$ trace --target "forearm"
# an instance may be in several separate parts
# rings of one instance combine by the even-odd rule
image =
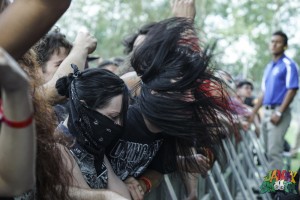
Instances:
[[[46,96],[47,101],[54,105],[54,104],[58,103],[63,100],[64,100],[65,97],[60,96],[57,91],[55,86],[58,79],[64,76],[66,76],[70,73],[73,73],[73,69],[71,68],[71,64],[74,64],[78,66],[79,70],[83,70],[85,65],[86,59],[88,54],[88,50],[83,48],[74,47],[66,58],[60,65],[59,67],[50,81],[41,86],[43,88],[40,92],[44,92],[45,98]]]
[[[127,199],[123,197],[118,194],[113,192],[109,190],[101,189],[96,190],[88,189],[83,189],[74,187],[70,187],[69,189],[69,193],[70,197],[74,200],[112,200],[110,199],[119,200],[125,200]]]
[[[263,92],[259,97],[256,104],[255,105],[253,109],[253,113],[256,114],[262,105],[263,100],[264,96]]]
[[[198,180],[199,174],[193,173],[187,173],[186,176],[183,177],[183,179],[187,192],[188,199],[196,199],[198,195]]]
[[[130,193],[127,188],[125,183],[118,177],[117,177],[112,168],[111,165],[106,156],[104,158],[104,162],[107,168],[108,174],[108,182],[107,189],[112,190],[110,191],[116,192],[125,197],[129,199],[130,199]]]
[[[10,53],[13,57],[17,59],[21,56],[50,29],[53,25],[65,11],[69,7],[71,0],[25,0],[16,0],[1,14],[0,21],[1,32],[0,35],[0,46]]]
[[[297,92],[297,90],[295,89],[290,89],[292,90],[288,90],[288,92],[287,92],[283,101],[278,110],[278,111],[282,113],[288,108],[290,104],[293,100]]]
[[[123,200],[127,199],[123,197],[119,195],[119,194],[107,189],[90,189],[90,188],[86,182],[78,165],[71,154],[70,153],[64,146],[60,145],[58,145],[59,148],[62,155],[63,160],[63,164],[66,169],[67,170],[71,172],[72,176],[70,182],[71,186],[69,187],[69,191],[68,191],[71,198],[71,199],[78,200],[103,200],[110,199]],[[108,178],[110,183],[110,178],[111,173],[109,172]],[[110,166],[108,170],[112,169],[110,168]]]
[[[10,195],[18,195],[27,190],[33,188],[35,180],[35,157],[36,153],[35,128],[33,123],[26,127],[22,128],[15,128],[7,126],[4,122],[1,124],[0,147],[0,178],[3,184],[0,188],[0,193]],[[28,118],[33,114],[33,110],[30,98],[26,88],[25,90],[12,92],[10,93],[2,92],[3,108],[5,118],[11,121],[23,121]]]
[[[171,3],[172,13],[174,17],[183,17],[188,18],[194,21],[196,13],[195,0],[188,0],[184,1],[176,0]]]
[[[144,182],[145,181],[141,181],[141,177],[144,177],[150,180],[152,186],[151,189],[157,187],[160,183],[162,180],[163,176],[164,175],[159,172],[154,170],[148,169],[142,174],[142,176],[138,178],[138,179],[141,184],[141,185],[145,192],[146,190],[146,186]]]

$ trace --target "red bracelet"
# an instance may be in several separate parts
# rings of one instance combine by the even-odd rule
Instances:
[[[11,121],[7,119],[3,116],[2,115],[1,122],[3,122],[8,126],[12,128],[24,128],[30,125],[30,123],[31,125],[33,120],[33,116],[32,114],[29,118],[23,121],[15,122],[16,121]]]
[[[208,159],[209,159],[211,166],[214,162],[214,155],[212,151],[208,148],[204,148],[204,150]]]
[[[14,128],[24,128],[30,125],[31,124],[32,124],[33,119],[33,115],[30,115],[26,120],[17,122],[8,120],[3,114],[3,112],[0,104],[0,122],[2,122],[6,124],[8,126]]]
[[[139,180],[141,180],[145,183],[146,187],[146,192],[144,193],[146,193],[150,192],[152,187],[152,183],[151,183],[150,179],[146,178],[148,177],[143,176],[139,178],[141,179]]]
[[[23,121],[17,122],[11,121],[5,118],[4,113],[3,115],[2,101],[0,98],[0,122],[4,122],[7,126],[14,128],[24,128],[28,126],[32,123],[33,119],[33,114],[27,119]]]

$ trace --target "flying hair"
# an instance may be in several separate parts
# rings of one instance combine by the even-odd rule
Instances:
[[[135,49],[131,62],[132,66],[141,77],[143,83],[141,86],[141,94],[137,101],[140,106],[142,114],[152,123],[156,126],[162,129],[169,139],[166,142],[167,152],[174,151],[177,155],[189,157],[193,154],[192,147],[198,148],[207,147],[213,149],[216,144],[218,145],[224,136],[225,129],[219,117],[221,115],[231,122],[232,120],[231,115],[222,82],[219,78],[215,77],[210,66],[214,47],[200,48],[199,40],[196,35],[196,31],[191,20],[184,18],[171,18],[159,22],[150,29],[144,42]],[[168,156],[170,160],[166,162],[172,163],[184,171],[195,171],[199,167],[195,159],[184,162],[174,163],[175,158]],[[213,96],[212,90],[218,91],[218,96]]]

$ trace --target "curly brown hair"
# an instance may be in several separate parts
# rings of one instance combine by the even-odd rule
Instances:
[[[66,53],[69,54],[73,46],[71,42],[67,40],[66,36],[60,32],[60,31],[59,27],[55,27],[52,31],[49,32],[44,36],[34,45],[33,49],[34,49],[36,53],[37,61],[42,69],[43,73],[47,71],[45,67],[46,62],[49,61],[50,58],[55,52],[60,54],[61,48],[65,49]]]
[[[36,190],[37,199],[42,200],[66,200],[71,199],[68,193],[68,188],[70,181],[71,173],[64,168],[62,155],[58,146],[55,137],[54,132],[56,124],[55,118],[51,107],[43,97],[42,93],[39,89],[41,82],[38,72],[38,65],[36,59],[36,55],[33,50],[29,50],[18,62],[22,68],[26,71],[30,78],[31,82],[31,86],[33,93],[34,116],[36,125],[37,135],[37,149],[36,172]]]

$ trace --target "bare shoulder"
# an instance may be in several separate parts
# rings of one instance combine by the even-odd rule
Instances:
[[[135,87],[137,83],[141,80],[140,77],[135,73],[137,72],[132,71],[134,72],[129,72],[121,76],[121,80],[122,78],[123,80],[129,89],[131,89]]]
[[[70,184],[75,187],[81,188],[90,189],[90,188],[84,178],[79,167],[74,158],[71,154],[68,148],[58,143],[56,144],[61,153],[62,158],[64,166],[67,170],[71,172],[72,176]]]
[[[68,148],[62,145],[63,144],[56,143],[57,148],[59,149],[63,160],[66,162],[66,161],[69,162],[74,163],[75,161],[73,157],[71,155]]]

